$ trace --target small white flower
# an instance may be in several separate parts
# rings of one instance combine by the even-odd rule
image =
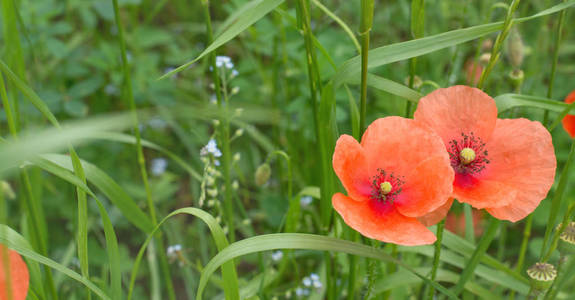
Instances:
[[[238,94],[240,90],[241,89],[237,86],[236,86],[232,88],[231,93],[233,95]]]
[[[299,297],[304,296],[308,296],[310,293],[311,292],[307,289],[305,289],[298,287],[295,291],[296,295]]]
[[[310,196],[304,196],[300,198],[300,205],[306,207],[304,206],[308,206],[313,202],[313,198]]]
[[[215,140],[216,139],[210,139],[207,145],[201,149],[200,154],[203,156],[207,156],[205,155],[211,154],[215,157],[221,157],[222,155],[221,151],[219,149]]]
[[[311,273],[310,275],[310,279],[313,281],[319,281],[320,278],[318,274],[314,273]]]
[[[238,76],[239,74],[239,72],[235,69],[233,69],[231,73],[232,77],[232,78]]]
[[[166,126],[167,128],[167,122],[160,118],[153,118],[148,121],[148,125],[153,128],[156,129],[164,129]]]
[[[232,183],[232,187],[235,191],[236,190],[239,188],[239,182],[236,180],[235,179]]]
[[[151,171],[154,176],[158,176],[164,173],[167,167],[168,163],[166,159],[164,158],[156,158],[151,161]]]
[[[226,56],[217,56],[216,59],[216,67],[220,68],[224,67],[228,69],[233,69],[234,65],[233,64],[230,57]]]
[[[313,283],[312,283],[314,288],[318,289],[322,288],[322,284],[318,279],[317,281],[313,281]]]
[[[307,287],[310,287],[312,284],[312,280],[308,277],[304,277],[302,281],[303,285]]]
[[[178,252],[182,251],[182,246],[179,244],[175,244],[177,245],[172,245],[168,247],[166,252],[169,259],[177,259],[178,253]]]
[[[214,163],[215,166],[220,166],[220,161],[219,160],[215,160]],[[221,154],[220,155],[221,157]]]
[[[271,256],[272,260],[277,262],[278,261],[282,259],[283,257],[283,252],[278,250],[278,251],[273,252]]]

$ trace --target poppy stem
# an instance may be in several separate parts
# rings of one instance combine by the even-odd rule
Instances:
[[[551,69],[551,73],[549,79],[549,83],[547,93],[547,98],[551,99],[553,94],[553,86],[556,72],[556,68],[558,61],[558,51],[560,46],[561,40],[561,36],[563,29],[563,25],[566,12],[564,9],[560,13],[559,19],[557,25],[557,31],[555,35],[553,53]],[[548,110],[544,110],[543,123],[545,126],[548,121]]]
[[[365,130],[367,98],[367,84],[368,62],[370,36],[373,20],[374,0],[361,0],[361,21],[359,34],[361,39],[361,77],[360,100],[360,135],[362,135]]]
[[[126,44],[124,36],[124,28],[117,0],[112,0],[113,4],[116,26],[118,33],[118,42],[120,46],[123,76],[123,84],[125,95],[129,104],[131,113],[133,130],[136,140],[136,151],[142,182],[144,186],[149,215],[152,222],[155,226],[157,223],[156,211],[148,178],[146,163],[141,140],[140,124],[135,101],[133,94],[132,82],[130,72],[130,66],[126,52]],[[154,261],[159,258],[161,270],[164,277],[169,299],[176,299],[170,273],[164,248],[161,232],[156,235],[156,245],[159,250],[158,255],[153,257]]]
[[[440,262],[440,257],[442,240],[445,222],[445,219],[442,219],[437,225],[436,233],[437,239],[434,245],[435,250],[434,251],[433,264],[431,272],[430,280],[435,281]],[[435,288],[433,286],[429,286],[429,292],[427,298],[428,300],[432,300],[435,292]]]
[[[513,15],[519,4],[520,0],[513,0],[509,7],[504,23],[503,28],[499,35],[498,35],[493,47],[491,55],[488,63],[482,73],[477,87],[482,89],[487,78],[497,62],[500,56],[500,51],[509,32],[513,24]]]
[[[556,190],[551,201],[551,206],[544,236],[542,246],[540,252],[540,258],[542,262],[546,262],[545,255],[545,250],[552,232],[555,227],[555,222],[560,209],[563,196],[567,186],[569,175],[569,168],[572,163],[575,156],[575,140],[572,140],[571,148],[569,154],[568,158],[564,166],[560,176]],[[557,234],[557,231],[554,233]]]
[[[456,285],[452,289],[455,295],[459,295],[463,291],[465,284],[472,276],[481,258],[484,254],[489,246],[495,235],[501,221],[495,218],[491,217],[488,227],[486,231],[480,240],[473,253],[462,272]]]

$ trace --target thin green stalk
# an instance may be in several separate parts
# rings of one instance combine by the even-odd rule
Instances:
[[[30,178],[27,170],[23,169],[20,175],[20,181],[23,183],[26,194],[22,204],[27,216],[27,220],[31,229],[31,242],[38,251],[44,255],[47,255],[46,232],[45,219],[40,201],[34,196],[30,182]],[[2,72],[0,70],[0,95],[7,118],[9,130],[14,139],[18,140],[19,121],[18,112],[15,108],[13,113],[11,102],[8,96]],[[52,276],[52,270],[48,267],[45,272],[46,276],[45,284],[47,289],[49,290],[53,299],[58,299]],[[14,100],[14,106],[16,107],[17,100]]]
[[[552,232],[555,227],[555,221],[559,212],[564,193],[567,186],[569,175],[569,170],[575,156],[575,140],[571,140],[571,146],[567,161],[566,162],[561,173],[556,190],[554,194],[551,202],[551,206],[542,245],[540,252],[540,258],[543,258],[549,238]]]
[[[569,206],[568,210],[565,214],[562,222],[557,230],[556,229],[552,238],[551,244],[548,250],[545,255],[541,258],[541,262],[547,262],[553,253],[556,249],[558,245],[560,234],[565,230],[569,223],[571,216],[575,211],[575,202]]]
[[[560,46],[564,20],[565,18],[566,10],[561,10],[559,18],[557,25],[557,30],[555,35],[554,44],[553,54],[552,58],[551,73],[549,79],[549,83],[547,93],[547,98],[552,100],[554,80],[556,72],[556,68],[558,61],[558,51]],[[544,110],[543,123],[545,126],[548,121],[548,110]]]
[[[548,292],[545,296],[544,300],[551,299],[557,299],[557,295],[561,290],[563,286],[567,281],[569,279],[573,278],[573,272],[575,269],[575,259],[572,255],[571,258],[567,258],[568,262],[564,269],[563,267],[561,266],[567,262],[560,262],[559,267],[564,270],[564,274],[560,274],[558,268],[558,276],[555,280]]]
[[[500,52],[506,38],[513,24],[513,15],[519,4],[520,0],[513,0],[507,12],[502,31],[498,35],[493,47],[489,61],[487,65],[482,73],[478,84],[478,88],[482,89],[485,81],[494,67],[498,60],[500,56]]]
[[[361,41],[361,74],[360,97],[360,134],[362,134],[365,130],[367,99],[367,84],[368,62],[368,57],[370,38],[370,33],[373,21],[374,0],[361,0],[361,22],[359,30],[359,33]]]
[[[455,295],[459,295],[463,291],[465,284],[472,276],[481,258],[484,254],[489,246],[495,235],[499,226],[500,220],[495,218],[491,217],[488,227],[480,240],[471,257],[464,268],[458,281],[452,289]]]
[[[123,23],[120,14],[117,0],[113,0],[114,12],[121,52],[123,77],[123,82],[125,95],[128,99],[132,118],[132,124],[134,133],[136,140],[136,146],[137,158],[146,195],[147,204],[151,220],[155,226],[157,220],[155,208],[153,201],[147,173],[146,164],[141,141],[141,135],[139,125],[139,120],[137,112],[137,108],[135,103],[131,81],[129,62],[127,58]],[[158,234],[156,242],[159,249],[159,255],[162,272],[165,278],[168,295],[169,299],[175,299],[174,289],[172,284],[170,272],[168,268],[166,254],[165,255],[161,234]]]
[[[436,279],[437,271],[439,267],[440,261],[441,245],[442,241],[445,222],[445,219],[444,219],[438,223],[436,231],[437,239],[434,245],[434,254],[432,270],[430,279],[433,281]],[[429,286],[429,292],[426,299],[432,300],[434,296],[435,290],[434,286]]]
[[[223,106],[225,109],[225,115],[220,126],[221,132],[220,130],[222,145],[222,156],[223,160],[222,164],[224,181],[224,208],[225,216],[227,216],[227,224],[230,242],[235,242],[235,224],[234,220],[233,195],[231,176],[231,163],[232,165],[231,156],[230,133],[229,97],[228,94],[227,78],[225,74],[221,76],[222,80],[222,86]]]
[[[528,243],[531,235],[531,231],[533,220],[533,215],[535,214],[531,214],[527,217],[523,233],[523,237],[515,270],[518,273],[522,273],[523,269],[523,265],[524,263],[527,250]],[[516,291],[511,291],[509,299],[512,300],[515,298]]]
[[[464,208],[465,228],[465,239],[474,244],[475,242],[475,235],[473,222],[472,207],[468,204],[464,203]]]

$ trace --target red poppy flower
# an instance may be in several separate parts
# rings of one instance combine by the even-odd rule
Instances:
[[[478,209],[485,209],[496,218],[516,222],[531,213],[546,196],[554,180],[556,161],[550,133],[540,123],[523,119],[498,119],[495,101],[481,90],[465,86],[455,86],[449,88],[439,89],[422,98],[414,115],[415,121],[430,127],[443,139],[446,149],[450,156],[452,168],[456,171],[452,197],[469,204]]]
[[[441,139],[430,130],[417,124],[412,120],[399,117],[387,117],[375,121],[368,127],[361,140],[361,144],[349,135],[343,135],[338,139],[333,157],[333,168],[347,191],[348,196],[338,193],[333,196],[332,203],[335,209],[348,225],[365,236],[382,241],[405,245],[419,245],[432,243],[436,240],[435,235],[424,226],[418,219],[437,209],[446,203],[451,192],[454,173],[450,165],[449,157],[445,151]]]
[[[0,300],[8,299],[8,287],[7,289],[8,280],[7,271],[10,271],[11,292],[12,300],[22,300],[26,299],[29,283],[29,277],[28,268],[19,254],[15,251],[6,248],[0,244]],[[5,267],[4,263],[4,255],[7,254],[9,264]],[[10,270],[7,270],[8,266]]]
[[[563,127],[565,130],[572,138],[575,137],[575,115],[570,114],[565,116],[562,120]],[[574,89],[565,99],[565,103],[569,104],[575,102],[575,91]]]

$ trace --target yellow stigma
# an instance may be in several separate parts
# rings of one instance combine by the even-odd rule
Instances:
[[[470,148],[465,148],[461,150],[460,155],[461,162],[464,164],[468,164],[474,161],[476,157],[476,154],[474,150]]]
[[[386,181],[380,184],[380,192],[384,195],[386,195],[391,192],[392,188],[392,186],[390,182]]]

